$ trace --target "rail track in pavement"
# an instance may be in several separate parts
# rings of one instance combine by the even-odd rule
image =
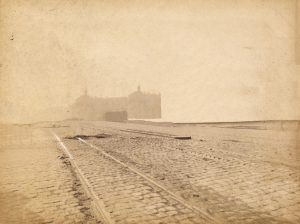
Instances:
[[[70,156],[76,161],[77,166],[80,171],[87,179],[89,185],[105,206],[104,209],[110,214],[112,222],[119,223],[224,223],[224,220],[220,220],[212,216],[202,209],[187,203],[181,198],[167,189],[152,178],[128,165],[85,140],[81,138],[77,137],[77,141],[65,139],[62,145]]]
[[[240,157],[237,153],[229,154],[225,152],[203,148],[194,150],[188,147],[184,148],[174,145],[168,143],[176,141],[163,137],[122,131],[104,127],[100,128],[81,127],[82,131],[87,134],[92,132],[97,133],[105,131],[109,133],[109,137],[101,139],[91,138],[86,142],[106,153],[128,166],[136,170],[153,181],[166,189],[188,205],[200,208],[209,215],[218,219],[222,218],[222,224],[226,220],[230,223],[290,223],[280,217],[272,217],[269,203],[270,199],[259,189],[272,190],[274,184],[281,185],[275,178],[273,182],[273,177],[268,179],[264,173],[257,173],[257,165]],[[259,194],[255,197],[260,200],[263,198],[262,205],[267,207],[256,208],[254,198],[249,200],[250,194]],[[63,129],[64,135],[76,131]],[[152,173],[153,170],[163,174],[162,178],[158,175]],[[70,141],[76,145],[79,139]],[[85,148],[81,145],[79,151],[83,152]],[[235,193],[237,188],[242,193]],[[262,183],[255,183],[256,179]],[[270,181],[275,183],[269,186]],[[268,169],[263,168],[266,173]],[[262,181],[267,181],[265,185]],[[248,188],[244,187],[247,183]],[[203,200],[205,202],[202,207]],[[278,212],[280,209],[273,212]],[[255,192],[257,190],[262,192]]]

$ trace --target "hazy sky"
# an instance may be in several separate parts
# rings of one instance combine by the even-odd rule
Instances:
[[[172,121],[223,121],[289,119],[300,119],[299,106],[299,88],[300,68],[295,62],[297,30],[296,7],[296,0],[214,0],[172,1],[98,1],[94,0],[78,1],[30,1],[13,1],[1,0],[1,42],[0,117],[4,120],[34,117],[41,109],[69,105],[87,89],[91,96],[125,96],[136,90],[138,83],[144,91],[161,93],[163,118]]]

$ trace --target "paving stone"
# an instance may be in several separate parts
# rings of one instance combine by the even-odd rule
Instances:
[[[72,182],[76,179],[69,168],[64,167],[63,160],[59,159],[63,154],[61,148],[57,147],[58,143],[54,140],[54,136],[46,129],[23,127],[15,127],[11,125],[4,127],[0,125],[0,130],[5,130],[0,133],[0,139],[6,136],[9,130],[12,134],[10,142],[0,142],[0,174],[1,178],[0,189],[0,204],[5,206],[0,208],[1,223],[61,223],[65,219],[66,215],[81,213],[75,205],[68,202],[69,209],[69,213],[62,213],[63,209],[56,206],[55,202],[60,201],[62,197],[66,200],[78,200],[74,198],[74,194],[68,192],[63,196],[57,196],[54,190],[68,186],[72,186]],[[26,141],[27,137],[20,137],[20,132],[26,132],[31,137],[30,141]],[[86,216],[82,216],[79,221],[84,221]],[[16,142],[15,139],[23,139],[19,142]],[[69,221],[74,224],[74,219]]]
[[[296,176],[300,173],[293,168],[299,161],[289,162],[285,164],[277,160],[273,150],[285,152],[290,151],[289,146],[272,137],[273,133],[266,131],[254,131],[250,134],[243,130],[238,130],[251,136],[251,137],[241,134],[229,136],[236,139],[231,143],[224,133],[218,136],[214,134],[208,135],[209,139],[199,142],[199,135],[186,130],[194,136],[190,141],[179,141],[171,139],[142,135],[137,138],[136,134],[122,132],[120,129],[129,127],[148,130],[158,131],[157,127],[144,125],[124,124],[104,122],[81,122],[80,127],[87,135],[89,127],[96,128],[97,131],[110,132],[112,137],[102,139],[90,138],[87,141],[134,168],[164,185],[167,189],[180,196],[185,195],[184,199],[186,203],[195,205],[211,214],[217,214],[225,217],[236,217],[233,221],[245,220],[245,217],[254,223],[264,222],[269,223],[278,223],[289,222],[284,215],[297,211],[293,206],[299,202],[300,191],[294,188],[299,188],[299,182]],[[112,189],[117,187],[118,191],[123,191],[130,200],[137,200],[134,196],[143,196],[142,204],[149,205],[155,201],[175,206],[179,216],[181,208],[178,208],[181,204],[151,186],[145,182],[149,188],[144,192],[139,190],[135,192],[136,187],[124,188],[124,186],[133,186],[142,179],[133,177],[129,174],[127,169],[122,169],[117,166],[102,166],[98,163],[107,164],[107,160],[98,155],[93,156],[94,151],[82,143],[72,140],[66,140],[67,146],[77,158],[81,160],[80,164],[84,172],[89,178],[100,196],[106,188]],[[113,191],[109,191],[104,201],[113,205],[112,201],[122,200],[122,193],[117,194],[112,199]],[[79,127],[58,128],[58,134],[63,135],[67,132],[75,132]],[[159,129],[159,131],[176,132],[180,133],[180,128]],[[222,211],[233,212],[230,216]],[[168,212],[159,208],[158,212]],[[266,139],[273,139],[266,144]],[[158,194],[151,198],[150,194]],[[215,127],[214,131],[222,130]],[[200,134],[206,135],[206,130]],[[179,220],[168,220],[174,222]],[[99,186],[103,186],[100,190]]]
[[[299,220],[299,217],[291,214],[287,214],[283,215],[283,218],[289,221],[295,221]]]

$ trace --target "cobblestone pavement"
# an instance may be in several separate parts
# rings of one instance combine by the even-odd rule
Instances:
[[[209,219],[183,203],[175,199],[167,192],[131,170],[127,167],[115,161],[88,145],[75,139],[76,140],[61,139],[72,156],[80,170],[88,180],[94,191],[97,195],[104,203],[106,211],[110,213],[111,217],[115,223],[155,223],[159,224],[180,223],[184,224],[201,223],[211,223]],[[55,130],[59,137],[63,132],[59,130]]]
[[[214,150],[223,151],[224,153],[229,152],[231,156],[237,157],[238,156],[247,158],[247,160],[264,161],[275,162],[291,166],[300,166],[300,153],[299,149],[300,141],[300,132],[290,131],[262,130],[240,129],[209,127],[203,127],[195,125],[176,126],[166,127],[147,125],[140,125],[128,123],[98,122],[100,125],[96,123],[84,123],[91,128],[96,127],[107,131],[109,128],[118,129],[133,129],[158,132],[176,135],[187,135],[192,136],[193,141],[191,141],[193,147],[211,148]],[[182,145],[186,148],[187,142],[178,141],[175,143],[179,146]]]
[[[292,138],[288,139],[290,135],[285,136],[287,132],[277,133],[270,131],[257,131],[217,129],[215,131],[202,129],[203,135],[199,133],[193,135],[186,130],[181,132],[177,129],[156,127],[143,125],[112,123],[107,122],[91,123],[85,122],[80,128],[72,127],[60,129],[60,134],[68,135],[77,134],[94,134],[104,132],[110,133],[111,137],[101,138],[88,138],[88,142],[102,149],[111,155],[152,178],[172,192],[184,199],[188,204],[204,209],[213,216],[231,223],[300,223],[300,209],[299,167],[297,153],[298,145]],[[130,133],[119,131],[125,128],[131,128],[177,134],[191,134],[194,139],[185,141],[141,135],[134,133]],[[77,140],[69,140],[70,147],[77,148],[78,153],[85,151]],[[289,152],[287,156],[284,151]],[[207,134],[211,131],[211,135]]]
[[[89,207],[90,202],[87,199],[80,184],[72,171],[68,160],[62,152],[60,147],[48,130],[26,126],[0,125],[0,132],[0,223],[4,224],[17,223],[26,223],[30,224],[39,223],[97,223],[91,215]]]

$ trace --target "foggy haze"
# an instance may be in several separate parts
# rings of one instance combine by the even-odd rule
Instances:
[[[299,91],[300,65],[296,63],[296,40],[300,36],[297,32],[298,21],[296,16],[297,0],[277,1],[273,0],[212,1],[205,0],[193,1],[113,1],[55,1],[44,3],[37,1],[5,1],[1,2],[1,55],[0,122],[31,122],[51,118],[55,119],[58,115],[50,108],[57,108],[67,115],[69,107],[87,88],[89,95],[97,97],[113,97],[128,96],[140,84],[143,91],[161,93],[163,120],[182,122],[195,122],[292,119],[300,119],[299,108]]]

